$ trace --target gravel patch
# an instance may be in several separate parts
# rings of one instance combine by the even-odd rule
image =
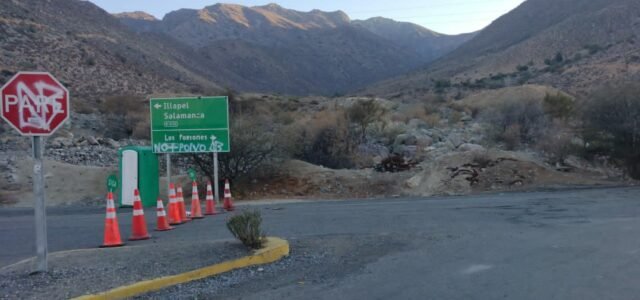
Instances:
[[[121,248],[99,249],[89,249],[54,253],[50,255],[49,265],[50,273],[29,275],[33,261],[29,260],[0,269],[0,299],[66,299],[87,294],[105,291],[112,288],[162,276],[173,275],[248,255],[249,251],[236,241],[220,241],[191,244],[165,245],[126,246]]]
[[[262,291],[292,285],[316,285],[338,280],[360,270],[367,264],[387,254],[405,249],[408,245],[396,237],[386,235],[366,236],[353,236],[342,235],[338,236],[308,237],[300,239],[289,239],[292,255],[272,264],[247,268],[233,271],[216,276],[179,285],[136,297],[135,299],[181,299],[242,298]]]

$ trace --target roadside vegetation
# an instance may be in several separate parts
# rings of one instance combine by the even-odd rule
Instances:
[[[616,168],[624,171],[626,178],[640,178],[640,139],[637,121],[640,117],[640,91],[632,84],[620,84],[607,86],[577,98],[555,89],[533,85],[491,90],[464,96],[447,93],[427,93],[409,100],[393,101],[369,96],[328,98],[249,94],[239,94],[227,89],[230,100],[232,152],[219,154],[220,178],[230,178],[235,193],[242,197],[255,192],[256,182],[262,182],[260,190],[295,190],[295,185],[306,186],[314,179],[322,191],[327,179],[295,178],[295,173],[285,167],[290,160],[300,161],[332,170],[370,170],[381,173],[418,172],[430,163],[438,161],[448,154],[472,150],[483,152],[486,157],[496,157],[495,151],[511,151],[515,153],[533,153],[537,159],[551,168],[565,172],[580,169]],[[108,98],[99,109],[116,121],[108,133],[133,139],[148,139],[148,111],[144,99],[130,96]],[[192,154],[180,159],[184,165],[195,166],[202,175],[212,178],[213,163],[211,154]],[[451,89],[453,84],[445,80],[434,82],[442,89]],[[301,196],[316,188],[301,188],[291,193]],[[367,189],[356,185],[347,189],[351,191]],[[518,70],[524,71],[529,65],[521,65]],[[282,183],[269,186],[274,180]],[[561,62],[558,55],[554,61]],[[337,180],[333,185],[341,186]]]
[[[261,228],[262,220],[260,212],[255,210],[253,211],[245,211],[228,219],[226,225],[229,230],[235,238],[242,242],[242,244],[251,249],[258,249],[262,248],[266,238],[264,233]]]
[[[640,88],[635,81],[613,85],[608,85],[597,90],[584,104],[582,115],[584,125],[583,133],[587,147],[585,153],[587,157],[605,156],[612,158],[613,162],[624,167],[632,178],[640,179]]]

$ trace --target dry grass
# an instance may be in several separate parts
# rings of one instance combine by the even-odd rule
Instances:
[[[518,101],[537,101],[542,102],[547,94],[555,94],[559,91],[549,87],[536,85],[523,85],[525,86],[510,87],[494,90],[484,91],[470,96],[456,103],[464,109],[467,109],[473,116],[477,116],[481,112],[487,109],[508,103]]]

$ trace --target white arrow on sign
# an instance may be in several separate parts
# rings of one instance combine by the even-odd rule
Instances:
[[[163,106],[162,105],[158,103],[159,104],[155,104],[154,107],[154,108],[159,109]]]

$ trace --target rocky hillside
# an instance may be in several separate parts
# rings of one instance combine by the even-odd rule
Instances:
[[[474,37],[476,33],[463,34],[459,35],[447,35],[438,33],[413,23],[405,22],[400,22],[381,17],[376,17],[365,20],[356,20],[351,23],[356,26],[364,28],[384,38],[405,49],[409,49],[415,52],[423,61],[428,62],[432,61],[450,52]]]
[[[415,25],[390,21],[381,23],[374,20],[352,22],[346,14],[340,11],[326,12],[315,10],[304,12],[286,9],[275,4],[252,7],[228,4],[217,4],[200,9],[183,9],[169,13],[161,20],[156,20],[143,13],[127,13],[115,15],[124,23],[139,32],[151,32],[163,34],[181,42],[208,58],[206,63],[216,69],[228,69],[233,75],[221,79],[221,84],[241,90],[269,92],[273,91],[298,94],[322,94],[329,95],[346,92],[417,68],[460,45],[469,36],[444,36]]]
[[[215,88],[213,71],[197,63],[201,55],[188,48],[155,35],[141,36],[131,31],[106,12],[87,1],[65,0],[42,1],[38,0],[9,0],[0,2],[0,82],[5,82],[17,71],[39,70],[51,72],[69,88],[74,99],[74,109],[91,109],[91,101],[96,101],[110,95],[119,94],[145,94],[188,91],[205,86]]]
[[[586,91],[602,82],[637,77],[640,70],[640,53],[636,44],[640,41],[640,2],[633,0],[528,0],[514,10],[498,19],[471,40],[424,69],[371,88],[368,92],[390,93],[424,88],[423,82],[449,80],[454,85],[491,88],[526,83],[548,84],[578,94]]]

